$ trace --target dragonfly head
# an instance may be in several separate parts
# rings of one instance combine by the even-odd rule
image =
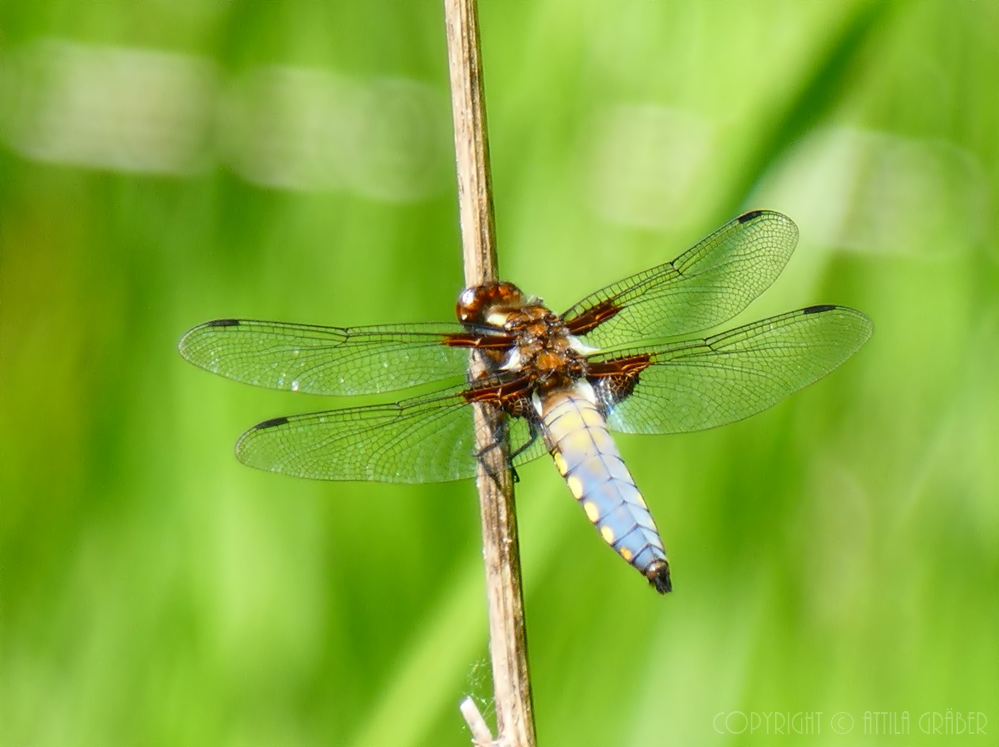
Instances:
[[[459,321],[466,324],[475,324],[502,327],[509,314],[521,310],[529,301],[528,297],[512,283],[494,281],[479,286],[467,288],[460,293],[456,306],[456,315]]]

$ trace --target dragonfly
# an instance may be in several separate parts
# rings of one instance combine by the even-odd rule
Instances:
[[[869,339],[873,325],[862,312],[839,305],[814,305],[713,334],[698,337],[736,316],[773,283],[789,260],[799,235],[793,220],[775,211],[754,210],[735,218],[674,259],[600,289],[558,315],[510,282],[491,282],[460,292],[454,322],[338,327],[236,319],[211,320],[188,331],[178,345],[181,355],[196,366],[237,381],[271,389],[333,396],[375,394],[435,383],[435,391],[384,404],[347,407],[265,420],[241,435],[234,449],[239,460],[250,467],[317,480],[437,483],[474,477],[485,449],[501,447],[511,469],[549,453],[575,499],[605,542],[663,595],[672,589],[670,567],[659,530],[610,433],[677,434],[721,426],[761,412],[837,368]],[[489,407],[498,425],[475,424],[472,404]],[[470,354],[480,357],[482,372],[469,374]]]

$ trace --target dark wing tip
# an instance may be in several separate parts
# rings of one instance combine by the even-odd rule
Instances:
[[[804,308],[801,310],[803,314],[811,314],[822,313],[834,310],[840,308],[835,305],[827,304],[822,304],[820,305],[815,305]]]
[[[289,418],[287,416],[283,416],[264,421],[258,424],[251,430],[254,431],[283,425],[289,422]]]
[[[200,324],[189,330],[184,334],[178,344],[179,351],[183,357],[194,362],[198,365],[203,365],[196,360],[191,356],[196,356],[194,349],[199,345],[202,338],[202,333],[207,329],[219,327],[234,327],[241,324],[241,320],[235,319],[219,319],[210,321]]]
[[[796,224],[787,216],[777,211],[766,209],[758,209],[745,212],[733,220],[735,223],[742,224],[748,223],[758,219],[763,218],[774,222],[786,224],[796,232],[797,228]]]
[[[646,572],[647,577],[651,585],[655,588],[657,592],[664,595],[672,591],[672,585],[669,564],[665,559],[650,566]]]

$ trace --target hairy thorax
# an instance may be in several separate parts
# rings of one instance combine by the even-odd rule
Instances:
[[[512,339],[513,345],[500,352],[484,348],[484,353],[492,374],[517,373],[531,378],[538,395],[569,386],[586,374],[585,348],[580,341],[570,334],[561,318],[546,307],[539,299],[529,298],[512,283],[498,282],[467,289],[460,295],[456,309],[458,318],[464,324]]]

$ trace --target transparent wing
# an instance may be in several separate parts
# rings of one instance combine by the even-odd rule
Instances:
[[[405,483],[445,482],[474,476],[477,462],[473,410],[462,394],[465,387],[455,388],[390,404],[347,408],[269,420],[250,429],[237,441],[236,454],[241,462],[253,467],[304,478],[341,481],[371,481]],[[507,428],[512,452],[520,451],[513,464],[521,464],[545,453],[541,439],[532,440],[529,423],[522,419],[507,419]],[[503,434],[489,434],[488,442],[494,442]]]
[[[710,328],[730,319],[742,310],[777,278],[794,250],[798,235],[797,226],[784,215],[770,211],[752,211],[732,220],[674,260],[632,276],[600,290],[575,305],[562,315],[569,327],[593,347],[608,349],[631,341],[677,336]]]
[[[816,306],[787,313],[706,338],[629,351],[635,361],[646,355],[652,365],[640,371],[633,392],[614,405],[613,379],[597,379],[597,392],[609,405],[608,426],[615,431],[634,433],[676,433],[706,429],[746,418],[771,406],[829,373],[857,351],[872,334],[871,320],[856,310],[837,306]],[[629,352],[592,358],[605,361],[629,357]]]
[[[343,328],[247,320],[217,320],[197,326],[184,335],[179,345],[180,355],[199,367],[234,380],[267,388],[327,395],[352,395],[395,390],[424,383],[464,376],[468,365],[468,348],[447,346],[446,341],[465,332],[459,324],[439,323]]]

